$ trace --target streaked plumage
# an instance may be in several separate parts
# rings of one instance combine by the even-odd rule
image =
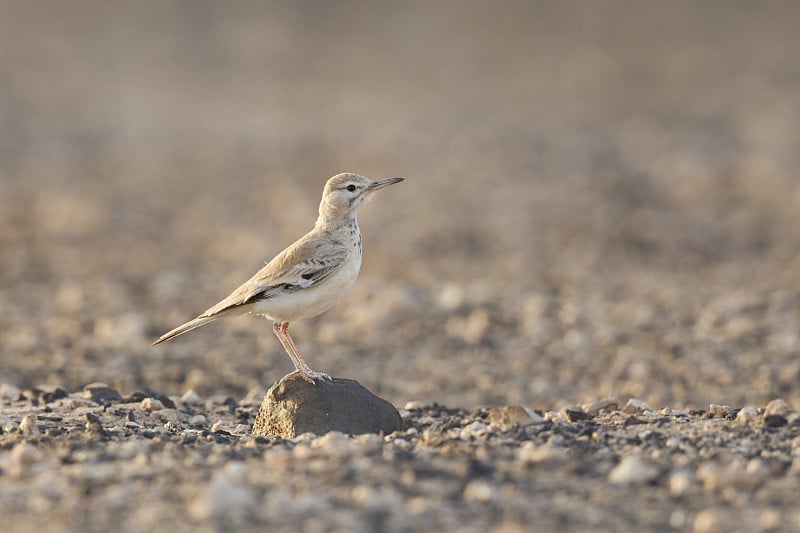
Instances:
[[[325,186],[316,224],[312,230],[279,254],[228,296],[192,320],[170,331],[155,341],[155,345],[228,315],[250,313],[267,317],[274,322],[273,329],[295,365],[295,371],[284,376],[283,380],[299,377],[313,383],[315,379],[328,378],[326,374],[314,372],[304,362],[288,333],[288,324],[293,321],[318,315],[331,307],[337,299],[348,291],[357,278],[361,262],[361,237],[357,222],[357,210],[368,201],[377,190],[398,182],[404,178],[388,178],[377,182],[353,173],[343,173],[330,178]]]

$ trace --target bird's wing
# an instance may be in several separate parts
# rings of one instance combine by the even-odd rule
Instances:
[[[200,317],[210,317],[232,308],[251,304],[259,300],[271,298],[277,295],[313,287],[338,271],[345,263],[349,256],[347,247],[342,243],[324,239],[313,239],[303,238],[277,256],[247,281],[235,290],[227,297],[201,314]]]

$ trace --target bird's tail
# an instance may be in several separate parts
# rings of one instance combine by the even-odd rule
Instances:
[[[208,323],[223,317],[224,313],[211,316],[200,316],[173,329],[163,335],[152,343],[152,346],[154,346],[168,340],[187,332],[202,326]]]

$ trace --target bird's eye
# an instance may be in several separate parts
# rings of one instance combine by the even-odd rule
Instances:
[[[351,184],[346,187],[346,188],[349,192],[353,192],[356,190],[356,186],[352,184]]]

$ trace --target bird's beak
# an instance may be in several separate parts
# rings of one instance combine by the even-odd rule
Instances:
[[[397,183],[404,181],[405,178],[397,177],[388,178],[376,181],[373,182],[368,188],[369,191],[374,191],[391,185]]]

